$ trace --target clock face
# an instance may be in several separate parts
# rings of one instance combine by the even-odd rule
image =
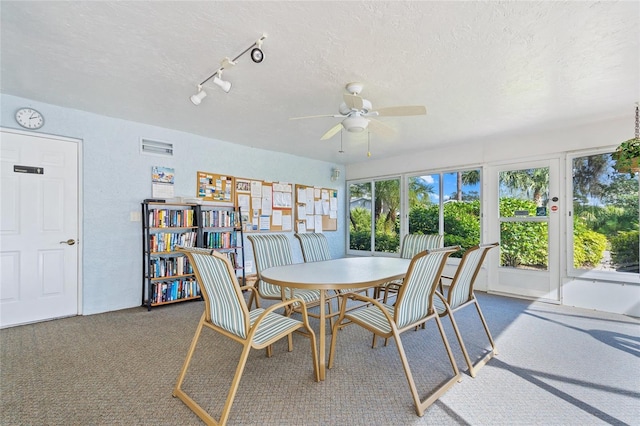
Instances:
[[[22,108],[17,111],[15,117],[18,124],[25,128],[32,129],[37,129],[41,128],[44,124],[44,118],[41,113],[31,108]]]

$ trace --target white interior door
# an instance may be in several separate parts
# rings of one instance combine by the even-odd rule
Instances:
[[[0,135],[1,184],[0,273],[0,327],[5,327],[78,314],[78,143],[72,140],[55,138],[44,135],[12,131],[3,129]]]
[[[500,243],[500,257],[497,280],[490,280],[488,287],[492,291],[551,301],[560,301],[559,281],[560,259],[560,215],[562,211],[559,190],[559,159],[546,160],[500,166],[496,168],[493,178],[497,187],[496,214],[498,223],[494,229],[495,235]]]

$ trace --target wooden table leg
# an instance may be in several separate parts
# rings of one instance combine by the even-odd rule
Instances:
[[[326,290],[320,290],[320,297],[319,301],[320,311],[320,315],[319,322],[320,320],[319,353],[319,359],[320,379],[321,381],[325,380],[326,364],[326,351],[325,347],[326,329]]]

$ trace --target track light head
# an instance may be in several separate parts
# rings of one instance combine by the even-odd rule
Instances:
[[[204,90],[200,89],[198,93],[191,96],[190,98],[191,102],[195,105],[199,105],[203,99],[207,96],[207,94]]]
[[[258,47],[255,48],[251,50],[251,59],[252,59],[254,63],[258,63],[262,62],[264,58],[264,54],[262,50]]]
[[[231,88],[231,83],[223,80],[217,76],[214,76],[213,81],[213,83],[220,87],[225,93],[229,92]]]

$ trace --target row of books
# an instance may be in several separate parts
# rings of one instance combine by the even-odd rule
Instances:
[[[168,209],[151,209],[149,212],[149,227],[194,227],[194,211],[191,209],[180,210]]]
[[[152,303],[157,303],[168,302],[181,299],[200,296],[200,289],[195,279],[182,279],[169,282],[160,282],[152,284],[152,295],[151,297]]]
[[[192,274],[193,270],[188,258],[184,256],[179,257],[159,258],[151,258],[150,261],[149,274],[150,278],[159,278],[180,275]]]
[[[237,232],[203,232],[203,242],[206,247],[211,248],[217,249],[224,248],[232,248],[237,247]]]
[[[196,243],[196,238],[197,234],[194,230],[190,232],[176,233],[158,233],[150,235],[149,248],[150,252],[163,252],[174,251],[177,244],[178,245],[188,247],[194,247]]]
[[[202,221],[201,224],[204,227],[235,227],[239,226],[238,214],[234,211],[230,210],[211,210],[209,211],[202,211],[201,214]]]

